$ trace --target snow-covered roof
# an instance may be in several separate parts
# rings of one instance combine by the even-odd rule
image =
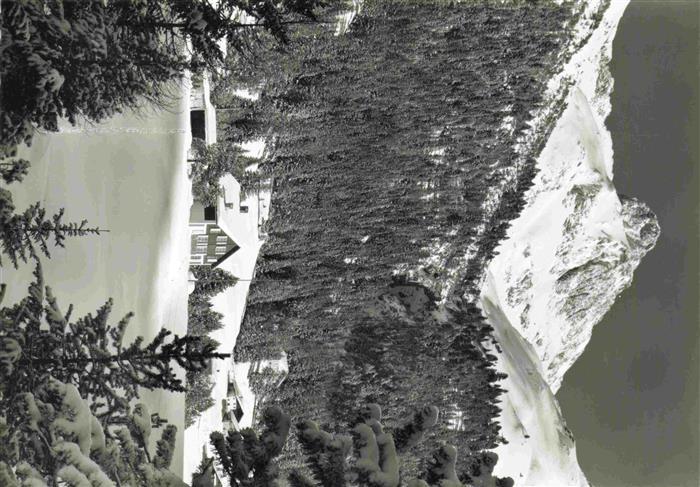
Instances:
[[[288,372],[289,370],[287,353],[283,350],[279,359],[270,359],[260,360],[258,370],[261,371],[270,368],[277,372]]]
[[[227,174],[220,179],[219,183],[223,191],[223,196],[219,197],[217,204],[217,225],[241,247],[258,245],[257,219],[249,212],[241,212],[241,190],[240,185],[236,179],[231,175]]]

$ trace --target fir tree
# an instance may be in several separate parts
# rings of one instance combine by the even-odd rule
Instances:
[[[123,344],[124,333],[133,315],[129,313],[115,325],[108,322],[112,306],[111,299],[96,312],[74,321],[70,319],[72,306],[63,314],[49,287],[44,285],[41,268],[38,262],[34,272],[35,280],[30,286],[28,296],[12,307],[0,309],[1,330],[3,353],[0,413],[7,413],[16,397],[26,392],[33,391],[47,374],[64,383],[75,385],[82,396],[88,400],[96,417],[106,425],[125,422],[124,406],[139,396],[139,387],[185,392],[185,388],[174,368],[175,363],[186,370],[194,371],[203,369],[211,359],[224,358],[230,355],[215,352],[216,344],[200,337],[172,335],[170,331],[163,329],[149,343],[139,336],[129,345]]]
[[[214,478],[215,474],[214,469],[214,459],[207,456],[205,447],[203,450],[202,461],[193,475],[191,487],[214,487]]]
[[[194,197],[206,205],[216,205],[217,198],[221,195],[221,189],[218,182],[225,174],[230,174],[241,184],[241,198],[254,189],[260,178],[255,172],[247,171],[246,168],[258,160],[244,155],[243,150],[234,144],[221,142],[202,147],[192,164],[190,174],[192,181],[192,188]]]
[[[381,422],[382,416],[380,407],[375,404],[367,404],[360,413],[350,435],[333,434],[323,430],[314,421],[306,420],[297,425],[297,437],[302,446],[304,465],[294,469],[287,475],[290,487],[343,487],[347,485],[356,485],[360,487],[400,487],[402,477],[401,466],[403,458],[396,448],[393,435],[385,430]],[[212,434],[211,439],[218,461],[234,487],[252,487],[277,485],[279,470],[274,462],[282,450],[289,431],[289,417],[274,406],[265,411],[263,420],[265,430],[260,437],[252,430],[229,431],[226,436],[220,433]],[[457,451],[452,445],[442,445],[425,463],[426,467],[421,479],[414,479],[405,484],[412,487],[465,487],[456,472]],[[406,432],[412,432],[408,437],[415,445],[421,442],[430,424],[435,423],[436,407],[427,407],[418,411],[413,419],[400,428],[404,437]],[[478,473],[468,477],[470,485],[499,487],[504,486],[512,487],[512,479],[499,479],[491,475],[497,456],[491,452],[480,456],[488,461],[480,460],[480,465],[488,465]]]
[[[300,470],[294,470],[290,476],[290,485],[295,486],[304,486],[341,487],[345,485],[358,485],[362,487],[400,487],[402,475],[401,470],[402,456],[398,451],[394,441],[394,435],[385,431],[381,421],[381,410],[377,404],[368,404],[359,416],[357,424],[352,428],[352,437],[331,434],[321,429],[312,421],[306,421],[298,424],[298,434],[306,459],[306,465],[312,476],[307,478]],[[428,462],[423,478],[409,481],[407,485],[417,487],[437,486],[442,487],[465,487],[456,474],[456,461],[457,451],[453,446],[443,445],[432,455],[432,460]],[[398,430],[403,437],[407,431],[412,432],[410,438],[414,445],[422,441],[429,424],[435,423],[437,410],[433,407],[426,407],[419,411],[414,418]],[[483,482],[500,480],[493,477],[488,473],[483,476]],[[496,455],[490,454],[491,468],[497,459]],[[352,451],[354,451],[354,463],[347,463]]]
[[[53,238],[53,245],[59,247],[65,247],[64,241],[68,237],[77,237],[91,235],[99,235],[107,230],[87,226],[87,220],[83,220],[79,223],[73,222],[65,223],[62,218],[66,209],[62,208],[48,219],[45,208],[41,207],[39,202],[29,206],[24,212],[18,214],[14,213],[14,207],[10,193],[0,188],[0,246],[16,268],[20,260],[26,262],[29,257],[37,257],[40,253],[48,257],[52,256],[49,250],[50,239]]]
[[[425,442],[405,451],[404,471],[418,477],[420,461],[439,446],[438,437],[458,447],[457,471],[468,471],[467,452],[494,448],[501,441],[497,421],[499,390],[493,356],[482,351],[479,344],[492,338],[483,317],[473,306],[484,267],[510,220],[518,213],[524,190],[534,174],[535,143],[516,149],[516,141],[525,136],[532,111],[545,103],[546,83],[572,44],[566,25],[573,18],[569,4],[505,5],[499,3],[366,1],[347,35],[336,37],[316,27],[311,35],[292,36],[290,54],[268,53],[250,61],[239,55],[236,65],[249,88],[278,113],[265,120],[275,137],[259,170],[274,179],[274,195],[266,242],[260,256],[235,351],[237,357],[262,357],[260,350],[287,350],[291,373],[271,399],[285,406],[295,422],[311,416],[323,424],[348,424],[350,412],[368,401],[385,405],[387,427],[396,428],[398,419],[413,414],[409,404],[436,404],[443,416]],[[519,173],[517,187],[505,192],[495,212],[483,205],[490,189],[508,182],[505,174]],[[513,121],[512,133],[503,133],[504,116]],[[458,431],[448,419],[462,419]],[[299,449],[292,438],[289,454]],[[438,265],[421,264],[439,257]]]
[[[2,178],[6,184],[10,184],[14,182],[19,182],[27,175],[30,164],[26,159],[15,159],[7,162],[0,161],[0,178]]]
[[[316,20],[316,9],[323,6],[325,0],[287,0],[280,2],[250,2],[243,0],[221,0],[217,6],[197,0],[147,0],[140,2],[56,2],[41,0],[22,2],[3,0],[0,9],[2,17],[0,37],[0,77],[3,88],[0,99],[3,112],[0,118],[0,156],[13,155],[15,146],[22,142],[30,143],[36,126],[53,131],[57,131],[59,118],[67,118],[73,125],[81,117],[94,121],[103,120],[127,107],[139,107],[144,101],[167,105],[170,95],[167,84],[180,79],[186,69],[197,70],[206,65],[215,66],[224,60],[218,43],[224,39],[232,50],[245,51],[261,32],[269,32],[278,43],[286,43],[288,25]],[[183,48],[187,40],[193,48],[192,56],[188,57]],[[252,21],[240,21],[242,10]]]
[[[439,484],[444,481],[448,481],[446,487],[462,487],[457,476],[456,467],[457,450],[452,445],[443,445],[434,453],[427,470],[425,481],[429,485]]]
[[[290,426],[290,418],[278,408],[274,407],[266,410],[263,415],[264,431],[259,436],[252,428],[247,428],[240,431],[229,430],[225,437],[221,432],[212,433],[211,440],[218,461],[233,487],[271,487],[276,485],[279,474],[279,469],[274,462],[274,458],[280,454],[288,437]]]
[[[210,298],[220,293],[226,289],[233,286],[237,283],[237,278],[228,272],[220,268],[213,268],[210,266],[195,266],[191,268],[194,275],[197,280],[195,283],[195,288],[193,292],[205,297]]]
[[[288,480],[290,487],[317,487],[317,484],[307,477],[304,474],[297,470],[293,470],[288,476]]]
[[[418,444],[423,438],[426,432],[437,424],[438,416],[438,409],[434,406],[427,406],[415,412],[412,421],[406,423],[403,427],[396,430],[394,434],[397,450],[402,452]]]
[[[63,219],[64,209],[62,208],[50,218],[46,218],[46,211],[38,202],[30,206],[22,213],[16,214],[11,192],[0,187],[0,247],[17,269],[20,260],[27,263],[27,257],[37,257],[37,250],[50,258],[48,246],[50,238],[53,237],[55,246],[64,247],[64,241],[67,237],[84,236],[105,231],[95,227],[86,227],[87,221],[64,223]],[[7,162],[0,162],[0,176],[8,185],[17,182],[21,182],[28,171],[30,165],[29,161],[22,159],[17,159]],[[0,257],[0,266],[3,261]]]
[[[176,428],[170,424],[163,430],[154,455],[149,452],[150,431],[147,407],[138,403],[132,411],[124,404],[125,424],[110,428],[102,424],[92,412],[89,404],[74,385],[62,382],[46,374],[33,391],[19,395],[13,404],[14,413],[0,431],[0,484],[9,487],[28,485],[97,485],[101,486],[130,485],[137,487],[150,487],[157,485],[172,487],[185,487],[184,483],[168,470],[172,457]]]
[[[188,334],[196,336],[205,336],[214,331],[223,328],[222,321],[223,315],[213,310],[213,306],[209,298],[196,292],[192,292],[188,298]]]
[[[203,412],[212,407],[215,403],[212,397],[212,391],[214,386],[207,370],[202,371],[188,371],[186,377],[187,389],[185,399],[185,427],[191,426]]]
[[[284,374],[277,371],[270,367],[266,367],[260,371],[256,371],[252,366],[248,373],[248,380],[250,388],[255,396],[256,408],[270,398],[272,394],[276,389],[279,384],[284,377]],[[256,421],[254,417],[252,421]]]

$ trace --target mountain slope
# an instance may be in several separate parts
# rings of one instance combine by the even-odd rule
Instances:
[[[501,384],[508,391],[501,397],[504,407],[499,418],[503,435],[510,443],[495,450],[512,461],[497,464],[496,473],[519,479],[518,485],[588,485],[575,459],[575,445],[554,397],[565,372],[583,351],[590,338],[593,326],[600,321],[621,291],[631,283],[634,271],[641,259],[654,245],[659,234],[659,226],[653,213],[642,202],[617,195],[614,187],[612,142],[604,122],[610,110],[609,96],[612,90],[612,80],[608,68],[614,34],[627,2],[609,4],[599,25],[578,52],[574,54],[562,74],[572,82],[565,103],[565,107],[537,160],[538,173],[525,197],[526,205],[519,217],[512,221],[505,240],[496,248],[497,255],[489,262],[481,290],[481,305],[501,345],[498,367],[510,375]]]

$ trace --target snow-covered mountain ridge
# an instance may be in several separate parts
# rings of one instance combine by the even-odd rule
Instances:
[[[593,326],[599,322],[621,292],[630,285],[634,271],[643,256],[654,246],[660,230],[655,216],[643,202],[618,195],[613,184],[613,153],[611,136],[603,124],[610,111],[610,95],[613,86],[608,66],[612,51],[612,40],[628,0],[611,0],[598,26],[585,43],[571,58],[562,74],[574,83],[567,95],[565,107],[537,160],[538,173],[533,186],[525,195],[526,205],[520,216],[514,220],[486,270],[481,290],[481,307],[492,325],[503,352],[498,354],[500,368],[510,376],[504,380],[503,410],[499,418],[503,435],[509,443],[496,449],[503,461],[496,465],[496,474],[513,476],[517,485],[555,486],[588,484],[577,462],[573,437],[567,428],[554,396],[566,371],[582,353],[591,336]]]
[[[659,227],[653,214],[643,203],[631,198],[619,197],[602,167],[603,140],[610,137],[606,132],[597,132],[588,100],[580,89],[576,88],[570,97],[569,104],[540,158],[541,167],[534,186],[527,196],[527,206],[508,232],[508,238],[498,248],[499,255],[492,260],[487,270],[502,298],[499,305],[515,328],[535,349],[545,371],[545,377],[553,392],[557,392],[565,372],[582,352],[591,335],[592,329],[612,305],[617,295],[631,283],[633,272],[646,252],[654,246],[659,233]]]
[[[612,81],[607,67],[617,24],[627,2],[620,0],[611,3],[599,26],[587,43],[572,59],[566,69],[577,83],[569,92],[565,108],[537,161],[538,172],[533,187],[525,194],[526,206],[519,217],[512,221],[505,240],[496,248],[498,253],[486,268],[502,301],[498,303],[515,328],[535,349],[544,367],[547,381],[553,392],[557,391],[565,372],[580,354],[589,339],[592,328],[610,307],[617,295],[631,283],[633,272],[646,252],[654,246],[660,230],[655,216],[642,202],[618,195],[612,181],[613,154],[611,137],[603,123],[610,110],[609,96],[612,90]]]

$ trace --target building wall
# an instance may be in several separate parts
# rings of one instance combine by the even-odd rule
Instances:
[[[195,200],[192,205],[190,209],[190,219],[189,217],[190,224],[195,223],[204,223],[204,205],[200,202]]]
[[[203,85],[203,81],[201,80],[196,81],[192,80],[193,85],[190,91],[190,110],[200,110],[204,109],[205,103],[205,99]]]
[[[237,246],[233,240],[227,236],[225,232],[214,223],[190,223],[191,235],[191,244],[190,265],[213,265],[226,253]]]

